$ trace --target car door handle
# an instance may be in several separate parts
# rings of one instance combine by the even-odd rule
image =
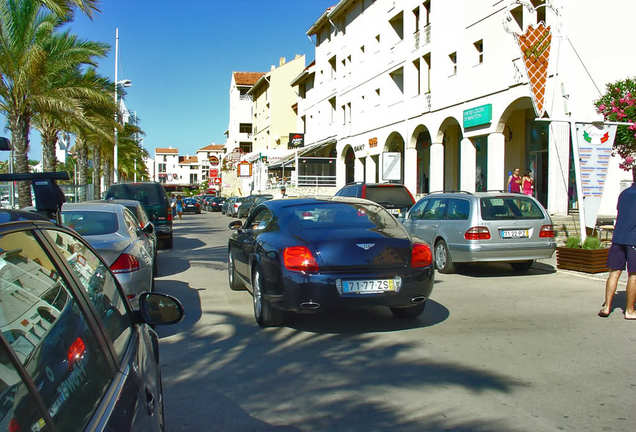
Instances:
[[[436,229],[439,228],[439,224],[432,224],[431,226]]]

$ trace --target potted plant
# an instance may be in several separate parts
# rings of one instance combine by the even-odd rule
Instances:
[[[582,245],[579,237],[569,237],[566,242],[565,246],[557,247],[557,268],[561,269],[578,271],[589,273],[599,273],[609,271],[607,264],[608,253],[609,249],[603,246],[599,238],[591,236],[589,236]]]

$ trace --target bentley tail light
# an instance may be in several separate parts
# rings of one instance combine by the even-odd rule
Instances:
[[[295,246],[291,247],[284,248],[283,257],[284,265],[286,269],[294,271],[317,272],[319,269],[318,265],[311,251],[306,246]]]
[[[123,253],[117,259],[110,267],[111,271],[114,273],[125,273],[134,271],[139,270],[140,266],[139,262],[135,256],[129,254]]]
[[[417,243],[413,245],[411,256],[411,267],[413,268],[426,267],[432,265],[432,253],[429,246],[425,244]]]
[[[490,233],[487,227],[483,226],[479,226],[475,227],[471,227],[465,232],[464,236],[466,240],[489,240],[491,237]]]
[[[554,233],[553,225],[543,225],[540,230],[539,235],[540,238],[554,238],[555,236],[555,231]]]
[[[67,358],[70,369],[75,362],[79,360],[84,356],[85,352],[85,345],[82,339],[79,336],[71,345],[68,350],[67,354]]]

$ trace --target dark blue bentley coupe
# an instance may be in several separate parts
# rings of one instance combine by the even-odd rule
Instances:
[[[245,288],[252,292],[255,320],[262,326],[279,325],[284,322],[286,312],[315,312],[336,307],[354,307],[378,305],[388,306],[396,317],[413,318],[421,314],[432,289],[434,274],[430,246],[410,236],[399,222],[381,206],[368,200],[345,197],[328,197],[273,200],[264,202],[255,208],[244,222],[234,221],[229,224],[232,234],[229,240],[228,255],[228,273],[230,289],[237,290]]]

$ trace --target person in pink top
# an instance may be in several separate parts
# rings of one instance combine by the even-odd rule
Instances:
[[[508,182],[508,190],[513,193],[520,193],[521,191],[521,179],[520,172],[519,168],[515,168],[512,175],[509,177]]]
[[[530,171],[526,171],[526,172],[522,179],[522,193],[531,196],[533,195],[534,187],[534,180],[532,176]]]

